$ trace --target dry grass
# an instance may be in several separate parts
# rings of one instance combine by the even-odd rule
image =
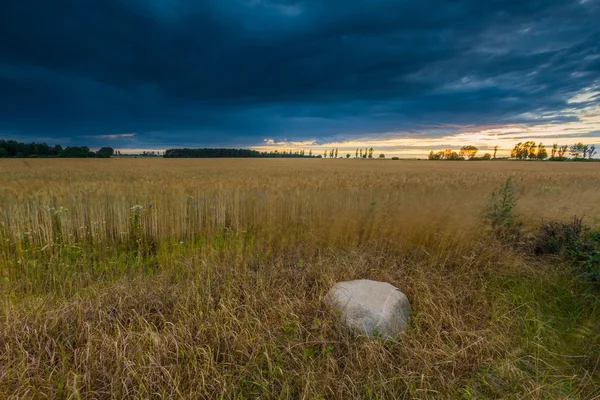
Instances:
[[[3,301],[0,311],[0,398],[573,398],[592,399],[600,396],[600,317],[594,290],[556,259],[533,259],[491,238],[481,215],[490,192],[510,175],[517,181],[520,197],[517,211],[528,229],[544,218],[566,219],[572,215],[585,215],[588,225],[600,225],[600,172],[596,164],[504,162],[457,163],[344,160],[5,160],[0,162],[0,289]],[[334,281],[360,278],[388,281],[403,289],[415,309],[409,328],[396,342],[371,341],[348,332],[320,299]],[[64,212],[47,211],[52,207],[66,207]],[[131,211],[134,205],[144,206],[144,211]]]

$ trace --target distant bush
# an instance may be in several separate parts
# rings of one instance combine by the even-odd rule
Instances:
[[[97,157],[97,154],[93,152],[86,146],[71,146],[64,149],[59,155],[60,157],[69,158],[92,158]]]
[[[303,150],[294,152],[290,151],[282,151],[260,152],[255,150],[249,149],[221,148],[177,148],[175,149],[167,149],[164,153],[164,158],[314,158],[311,150],[307,156]],[[337,151],[333,150],[323,152],[325,157],[337,158]],[[315,158],[322,158],[318,156]]]
[[[110,147],[101,147],[96,153],[98,157],[105,158],[110,158],[114,153],[114,149]]]
[[[398,157],[393,157],[390,159],[395,160],[400,160],[400,158]]]
[[[61,145],[51,146],[45,143],[37,143],[33,142],[29,143],[18,142],[13,140],[6,140],[0,139],[0,157],[29,158],[47,158],[52,157],[79,158],[109,157],[115,152],[111,147],[103,147],[97,153],[91,152],[88,146],[72,146],[64,149]]]
[[[472,157],[468,160],[473,161],[485,161],[493,159],[490,153],[485,153],[483,156],[479,157]]]

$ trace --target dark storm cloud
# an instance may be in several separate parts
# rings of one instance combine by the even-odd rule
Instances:
[[[416,135],[435,124],[485,124],[525,122],[544,114],[547,123],[576,119],[558,113],[565,108],[583,107],[591,101],[567,105],[568,98],[578,91],[600,83],[600,7],[597,1],[488,1],[306,0],[302,1],[284,0],[106,0],[94,2],[73,1],[7,0],[0,3],[0,136],[39,138],[69,138],[73,142],[100,144],[110,139],[122,146],[209,145],[252,145],[267,137],[323,140],[398,131]],[[134,131],[136,136],[121,136]]]

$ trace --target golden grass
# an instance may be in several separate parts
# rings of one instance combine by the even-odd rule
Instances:
[[[513,175],[520,199],[516,211],[528,230],[544,219],[565,219],[575,214],[585,216],[588,225],[600,225],[600,171],[595,163],[381,161],[377,160],[233,160],[111,159],[107,160],[0,160],[0,290],[4,301],[0,311],[0,398],[577,398],[591,399],[600,396],[598,304],[593,289],[557,260],[531,258],[493,239],[481,215],[492,189]],[[403,289],[415,309],[409,328],[397,341],[387,343],[360,338],[347,331],[320,299],[334,281],[362,278],[388,281]],[[136,204],[145,210],[131,211]]]

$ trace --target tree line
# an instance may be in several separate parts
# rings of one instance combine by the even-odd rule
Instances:
[[[289,150],[264,152],[248,149],[222,148],[180,148],[178,149],[169,149],[164,152],[164,158],[316,158],[312,153],[312,149],[306,154],[304,150],[299,150],[295,151]]]
[[[165,151],[164,158],[239,158],[237,157],[249,158],[338,158],[339,150],[338,148],[328,150],[324,150],[323,155],[313,155],[312,149],[307,153],[303,150],[298,150],[294,151],[290,150],[263,152],[247,149],[221,148],[184,148],[180,149],[169,149]],[[355,158],[364,158],[373,159],[374,147],[362,149],[356,149]],[[380,159],[385,158],[385,154],[379,154]],[[351,158],[351,154],[347,153],[345,158]]]
[[[18,142],[13,140],[4,140],[0,139],[0,158],[35,158],[40,157],[87,158],[107,158],[114,154],[114,150],[110,147],[104,147],[95,152],[91,151],[88,146],[70,146],[63,148],[60,144],[53,146],[43,143],[37,143],[33,142],[29,143]]]
[[[572,160],[578,161],[587,160],[591,160],[597,152],[595,145],[586,145],[580,142],[572,145],[559,145],[555,142],[550,149],[550,153],[542,142],[527,141],[515,144],[510,154],[510,159],[519,160],[540,160],[563,161],[568,159],[567,154],[573,157]],[[487,153],[480,157],[475,156],[479,150],[476,146],[468,145],[461,148],[458,152],[451,149],[447,149],[436,152],[431,151],[428,158],[431,160],[488,160],[496,159],[498,146],[493,147],[493,154]]]
[[[442,150],[437,152],[431,151],[428,158],[431,160],[452,160],[456,161],[461,160],[489,160],[496,157],[498,146],[494,147],[493,155],[489,153],[485,153],[482,157],[476,157],[477,151],[478,153],[478,148],[472,145],[468,145],[462,147],[458,152],[448,149]]]
[[[570,154],[573,158],[573,160],[591,160],[596,153],[596,149],[595,145],[586,145],[580,142],[572,145],[559,145],[555,142],[550,149],[550,155],[541,141],[538,145],[533,141],[528,141],[526,142],[520,142],[515,145],[511,152],[511,158],[521,160],[543,160],[548,159],[554,161],[562,161],[568,158],[565,154]]]
[[[363,149],[361,148],[357,148],[355,154],[354,158],[371,159],[375,157],[373,155],[374,151],[373,147]],[[324,150],[323,158],[338,158],[338,148],[328,150]],[[381,154],[377,157],[381,159],[385,158],[385,154]],[[351,154],[347,153],[345,157],[347,158],[351,158]]]

